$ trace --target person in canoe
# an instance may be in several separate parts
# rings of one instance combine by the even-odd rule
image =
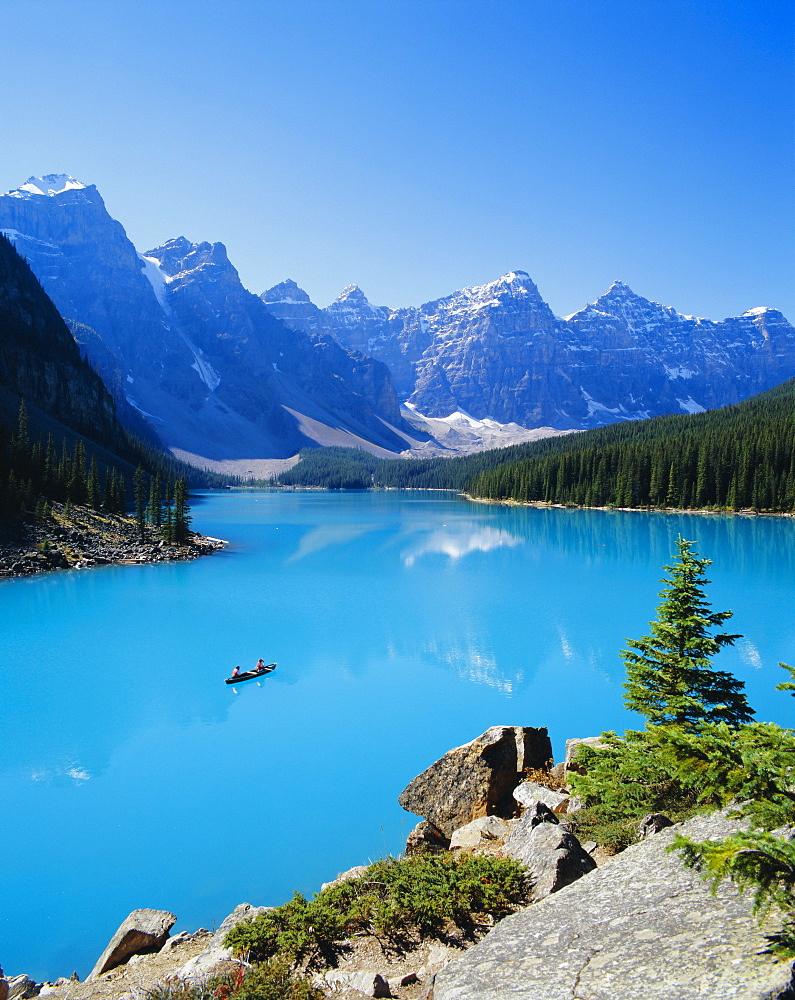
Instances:
[[[254,669],[256,673],[264,673],[266,665],[264,659],[260,658],[257,662]]]
[[[240,668],[239,666],[235,666],[233,671],[232,672],[231,677],[235,678],[239,676],[240,672]]]

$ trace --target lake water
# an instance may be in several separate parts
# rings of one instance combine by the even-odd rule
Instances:
[[[168,908],[180,917],[174,931],[216,926],[237,903],[279,904],[297,889],[309,894],[345,868],[400,851],[415,821],[396,804],[404,784],[438,757],[496,724],[548,726],[558,760],[567,739],[636,723],[621,705],[624,639],[644,635],[655,612],[663,564],[671,561],[676,535],[698,540],[698,553],[714,560],[708,594],[714,609],[736,612],[728,628],[746,636],[715,662],[743,679],[758,717],[793,725],[795,701],[772,688],[785,677],[776,662],[795,662],[795,521],[788,519],[528,509],[476,504],[439,492],[352,493],[235,491],[202,495],[193,511],[196,529],[231,541],[226,551],[191,563],[64,572],[0,584],[2,663],[0,962],[8,972],[43,979],[89,970],[122,919],[136,907]],[[272,676],[233,689],[222,683],[235,664],[248,669],[259,656],[279,664]]]

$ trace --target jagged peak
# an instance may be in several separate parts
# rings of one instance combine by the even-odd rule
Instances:
[[[312,303],[309,295],[292,279],[288,278],[263,292],[261,296],[263,302],[272,304],[279,303]]]
[[[80,190],[88,187],[68,174],[48,174],[46,175],[29,177],[27,181],[17,189],[7,192],[8,196],[23,198],[34,196],[54,196],[69,190]]]
[[[180,273],[194,270],[205,264],[230,265],[225,245],[221,242],[211,243],[207,242],[193,243],[182,235],[166,242],[160,246],[145,252],[142,256],[157,259],[166,273],[172,277]]]
[[[356,283],[345,286],[332,304],[332,306],[337,303],[354,304],[365,304],[370,305],[369,301],[360,287]]]

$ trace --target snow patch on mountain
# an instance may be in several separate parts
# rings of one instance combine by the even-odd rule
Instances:
[[[137,254],[143,263],[143,273],[150,283],[158,302],[167,314],[171,314],[171,308],[167,298],[167,286],[171,279],[163,270],[160,262],[157,258],[145,256],[142,254]]]
[[[677,398],[677,401],[683,411],[692,414],[706,412],[706,408],[702,406],[690,397],[684,400]]]
[[[433,457],[472,453],[527,442],[571,432],[556,430],[550,427],[528,429],[515,423],[502,424],[490,418],[478,419],[463,411],[456,411],[445,417],[429,417],[421,413],[414,404],[407,402],[401,406],[402,416],[415,428],[431,435],[434,440],[425,443],[402,453],[403,457]]]
[[[86,186],[68,174],[49,174],[39,177],[31,176],[20,188],[7,192],[8,196],[20,198],[28,198],[32,196],[53,196],[68,190],[75,190],[84,189]]]

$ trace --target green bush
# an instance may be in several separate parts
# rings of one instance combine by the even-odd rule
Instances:
[[[295,964],[303,961],[310,964],[321,957],[330,964],[339,952],[345,939],[356,933],[371,933],[394,944],[418,935],[444,935],[451,923],[468,935],[489,918],[502,917],[528,900],[528,885],[524,867],[513,859],[500,859],[489,856],[444,854],[402,859],[384,859],[370,866],[361,876],[324,889],[310,901],[298,893],[287,903],[231,929],[224,942],[237,953],[247,953],[257,961],[279,954]]]
[[[646,731],[627,731],[622,739],[614,733],[602,733],[602,745],[596,748],[583,745],[578,749],[577,762],[587,773],[569,775],[569,783],[574,793],[584,801],[585,808],[574,815],[572,820],[577,836],[582,840],[593,840],[612,853],[619,852],[637,840],[637,825],[640,818],[651,812],[662,812],[675,822],[688,818],[704,803],[661,740],[666,727],[651,727]]]
[[[158,986],[146,993],[147,1000],[323,1000],[325,993],[314,985],[305,977],[294,972],[286,960],[269,961],[253,967],[244,973],[242,968],[238,973],[227,973],[197,984],[181,983]]]

